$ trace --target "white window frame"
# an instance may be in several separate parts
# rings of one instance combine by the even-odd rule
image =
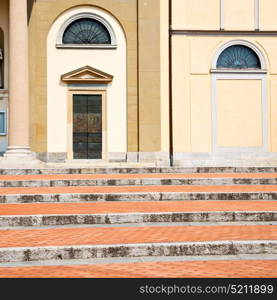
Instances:
[[[0,136],[6,136],[7,134],[7,114],[6,110],[0,110],[0,114],[4,114],[4,132],[0,132]]]
[[[212,148],[213,152],[269,152],[269,147],[268,119],[267,90],[267,71],[266,66],[267,66],[265,58],[263,54],[256,45],[244,40],[234,40],[225,44],[219,48],[216,52],[212,64],[211,73],[212,77],[211,79],[212,119]],[[218,147],[217,124],[217,80],[233,80],[261,80],[262,86],[262,146],[260,147]],[[252,49],[258,56],[260,60],[261,65],[261,69],[253,70],[224,69],[222,70],[216,68],[218,59],[222,52],[229,47],[234,45],[243,45]]]
[[[61,48],[66,49],[64,48],[75,49],[115,49],[117,48],[116,37],[115,33],[111,25],[102,17],[96,14],[92,13],[80,13],[73,16],[72,16],[64,22],[60,29],[58,33],[56,44],[56,48]],[[89,18],[97,21],[101,23],[108,31],[110,35],[111,39],[111,44],[93,44],[89,45],[83,44],[64,44],[63,42],[63,38],[65,31],[69,25],[75,21],[84,18]]]

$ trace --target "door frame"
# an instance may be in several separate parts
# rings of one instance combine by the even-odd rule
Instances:
[[[267,80],[266,73],[262,71],[254,72],[228,72],[213,72],[211,82],[212,87],[211,88],[212,96],[211,94],[212,110],[212,148],[213,152],[269,152],[269,132],[268,115],[267,92]],[[262,147],[222,147],[218,146],[217,137],[217,81],[220,80],[260,80],[262,87],[261,103],[262,113],[261,117],[262,125]]]
[[[74,95],[101,95],[102,99],[102,159],[96,160],[98,159],[93,159],[93,161],[100,161],[107,160],[107,104],[107,90],[102,90],[74,89],[68,89],[67,98],[68,99],[67,104],[67,159],[76,161],[78,159],[74,159],[73,152],[73,99]]]

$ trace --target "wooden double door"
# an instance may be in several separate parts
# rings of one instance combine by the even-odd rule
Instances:
[[[103,138],[102,129],[102,95],[81,95],[73,95],[73,159],[102,159]]]

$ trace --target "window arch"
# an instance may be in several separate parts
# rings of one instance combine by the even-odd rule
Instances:
[[[243,45],[232,45],[225,49],[220,55],[217,61],[217,66],[216,64],[217,69],[261,69],[261,63],[259,58],[255,51],[254,51],[248,47]]]
[[[216,50],[215,54],[213,58],[211,69],[211,73],[227,72],[238,73],[242,72],[267,73],[267,65],[268,63],[265,54],[261,51],[259,47],[252,43],[248,41],[244,40],[233,40],[224,44]]]
[[[116,48],[116,40],[113,28],[111,26],[104,18],[98,15],[91,13],[82,13],[73,16],[66,21],[62,26],[60,30],[58,35],[56,47],[59,48]]]
[[[211,88],[212,110],[212,148],[214,152],[268,152],[267,100],[267,65],[269,65],[266,54],[256,45],[245,40],[233,40],[224,44],[216,50],[212,63],[211,71]],[[256,116],[260,132],[255,136],[256,140],[261,139],[259,143],[252,144],[254,139],[244,143],[245,132],[240,137],[240,120],[245,120],[245,113],[248,113],[249,103],[254,106],[253,110],[259,112]],[[234,133],[236,129],[238,139],[234,144],[224,141],[225,129],[226,121],[229,122],[226,130]],[[251,89],[256,90],[254,98],[249,92]],[[251,122],[244,126],[252,127]],[[236,114],[235,121],[233,115]]]
[[[90,18],[80,18],[71,23],[65,30],[63,36],[63,44],[111,44],[111,38],[109,33],[105,26],[100,22],[94,19]]]

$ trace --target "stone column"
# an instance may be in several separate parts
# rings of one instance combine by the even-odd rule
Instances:
[[[28,66],[28,35],[27,12],[27,0],[10,0],[9,15],[9,132],[9,144],[7,152],[5,154],[5,159],[18,161],[18,159],[23,163],[34,159],[34,154],[30,151],[29,142],[29,89]]]

